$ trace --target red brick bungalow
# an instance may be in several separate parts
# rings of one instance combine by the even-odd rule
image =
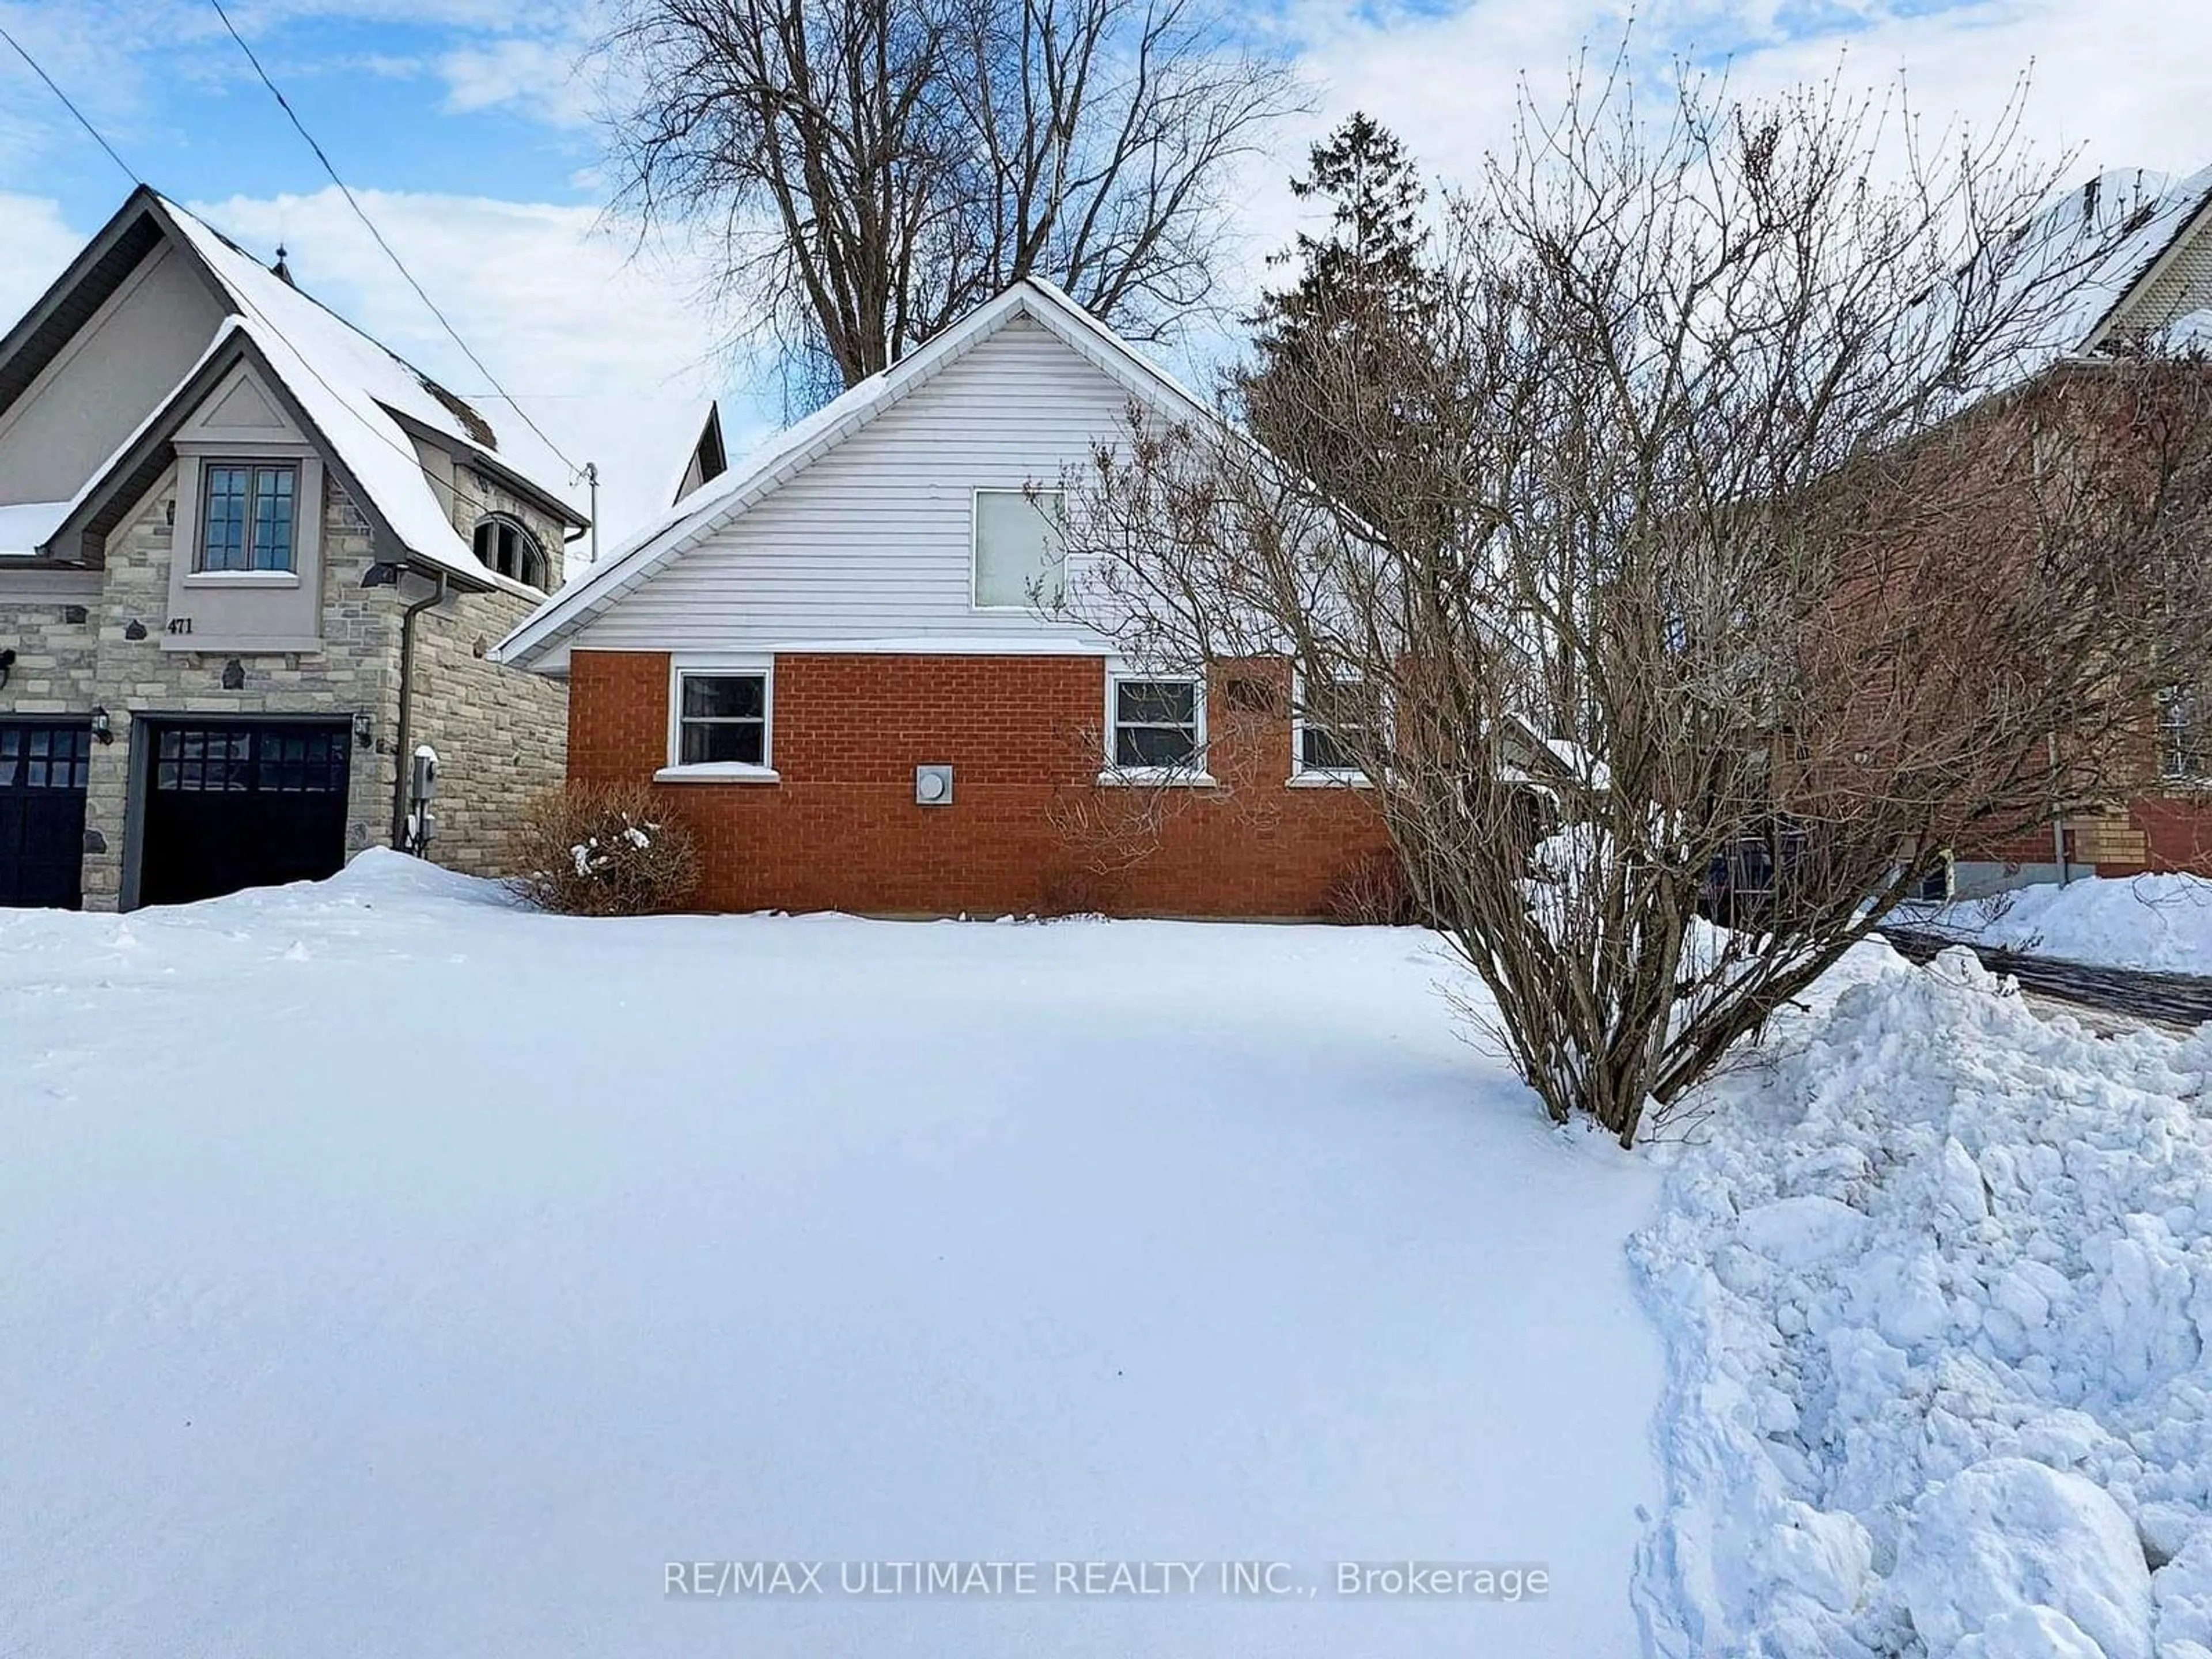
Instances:
[[[1068,580],[1053,523],[1059,481],[1124,427],[1132,404],[1170,422],[1212,418],[1206,408],[1052,286],[1027,281],[680,499],[664,520],[543,607],[498,647],[501,660],[568,682],[568,775],[581,781],[650,781],[703,843],[707,906],[928,914],[1102,908],[1125,914],[1289,917],[1330,914],[1374,867],[1383,838],[1363,781],[1334,765],[1326,736],[1292,721],[1286,665],[1261,663],[1205,681],[1118,661],[1112,644],[1048,603]]]

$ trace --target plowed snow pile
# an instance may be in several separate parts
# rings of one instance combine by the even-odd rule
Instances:
[[[1782,1019],[1753,1061],[1723,1079],[1672,1172],[1663,1218],[1631,1245],[1651,1310],[1668,1334],[1671,1379],[1659,1431],[1671,1492],[1639,1565],[1639,1605],[1663,1654],[1922,1655],[1941,1659],[2205,1659],[2212,1651],[2212,1133],[2203,1115],[2212,1025],[2186,1041],[2143,1032],[2100,1041],[2069,1020],[2041,1021],[1960,950],[1921,973],[1898,967],[1843,992],[1831,1007]]]

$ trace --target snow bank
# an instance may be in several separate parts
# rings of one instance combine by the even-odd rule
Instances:
[[[1757,1062],[1717,1083],[1700,1140],[1677,1153],[1662,1218],[1630,1247],[1670,1349],[1670,1381],[1659,1427],[1671,1493],[1639,1561],[1638,1600],[1660,1654],[1923,1655],[1936,1659],[2199,1659],[2212,1634],[2212,1131],[2198,1113],[2212,1060],[2212,1026],[2185,1042],[2144,1031],[2100,1041],[2068,1019],[2043,1022],[1961,950],[1923,972],[1896,967],[1841,992],[1830,1008],[1784,1015]]]
[[[2121,878],[2084,878],[2064,884],[2039,884],[2015,890],[1997,901],[1969,901],[1900,915],[1899,920],[1984,944],[2013,947],[2074,961],[2160,971],[2212,975],[2212,879],[2186,874],[2157,874]]]

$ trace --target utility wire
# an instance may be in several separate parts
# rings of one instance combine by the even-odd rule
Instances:
[[[578,477],[584,471],[559,448],[513,397],[509,396],[405,265],[341,176],[284,94],[274,83],[252,48],[232,21],[221,0],[209,0],[211,6],[260,79],[362,223],[405,281],[468,359],[542,442]]]
[[[3,25],[0,25],[0,40],[3,40],[54,94],[112,161],[136,184],[143,183],[143,179],[120,155],[114,148],[28,52]]]
[[[22,46],[3,26],[0,26],[0,39],[6,41],[64,105],[100,147],[135,184],[143,185],[144,180],[122,158],[108,141]],[[410,447],[404,446],[374,426],[364,422],[363,428],[414,465],[434,488],[434,496],[436,488],[450,490],[456,498],[467,502],[486,515],[497,510],[494,505],[462,487],[457,477],[452,479],[442,478],[432,471]],[[288,345],[310,375],[327,392],[343,405],[349,401],[333,386],[315,365],[310,355],[294,343],[280,326],[266,315],[243,290],[230,283],[226,283],[225,287],[237,302],[252,314],[252,319],[269,331],[270,334]],[[511,406],[516,406],[518,414],[521,413],[519,405],[514,405],[514,400],[502,391],[499,395],[506,398]],[[552,447],[550,439],[546,439],[548,447]],[[563,462],[567,462],[566,456],[560,456]],[[554,453],[558,456],[560,453],[556,448]],[[489,380],[489,371],[484,371]],[[541,432],[538,436],[544,438]],[[527,421],[526,414],[523,418]],[[463,349],[467,350],[464,343]],[[537,430],[533,423],[532,429]],[[480,362],[477,366],[482,370]],[[397,257],[393,256],[396,264]]]

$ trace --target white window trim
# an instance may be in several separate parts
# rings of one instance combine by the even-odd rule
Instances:
[[[1033,486],[1027,481],[1014,485],[992,484],[972,486],[970,492],[969,600],[971,611],[979,614],[1000,616],[1020,615],[1032,616],[1065,614],[1067,582],[1066,550],[1063,545],[1061,559],[1062,574],[1060,604],[1057,606],[1040,606],[1026,603],[1014,605],[985,605],[980,601],[980,499],[986,495],[1029,495]],[[1062,495],[1064,504],[1065,490],[1061,485],[1034,485],[1036,493]]]
[[[781,776],[774,765],[775,690],[774,656],[755,654],[728,657],[672,657],[668,690],[666,764],[654,774],[655,782],[779,783]],[[759,763],[728,762],[684,763],[682,760],[683,683],[686,678],[759,673],[763,678],[763,761]]]
[[[198,570],[186,573],[181,580],[185,587],[234,587],[295,588],[301,585],[301,575],[295,571],[229,570],[205,571]]]
[[[1291,772],[1286,787],[1297,788],[1373,788],[1375,781],[1360,767],[1329,768],[1307,766],[1304,757],[1304,738],[1308,724],[1303,714],[1305,678],[1301,671],[1293,670],[1291,691],[1292,707],[1291,747]]]
[[[1198,672],[1149,671],[1126,665],[1109,664],[1105,677],[1103,763],[1097,781],[1107,787],[1162,786],[1201,787],[1215,787],[1218,781],[1206,769],[1208,750],[1207,702],[1206,677]],[[1115,763],[1119,685],[1127,682],[1189,684],[1194,687],[1194,715],[1196,765],[1189,767],[1121,766]]]

